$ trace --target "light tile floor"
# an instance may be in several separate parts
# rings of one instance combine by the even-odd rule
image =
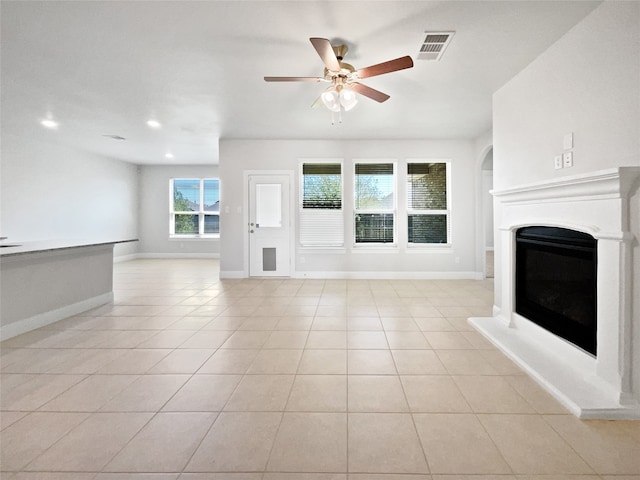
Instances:
[[[114,265],[114,303],[2,343],[1,442],[2,480],[188,480],[512,480],[596,480],[640,480],[640,422],[579,421],[466,324],[467,316],[491,314],[492,281],[368,281],[253,279],[219,281],[216,260],[140,260]]]

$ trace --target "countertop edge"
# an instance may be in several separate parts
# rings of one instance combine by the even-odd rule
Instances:
[[[80,240],[76,241],[71,240],[67,241],[62,240],[57,241],[21,242],[17,242],[16,246],[0,248],[0,257],[6,257],[56,251],[69,249],[84,248],[134,242],[139,241],[139,239],[131,239],[104,241],[84,241]]]

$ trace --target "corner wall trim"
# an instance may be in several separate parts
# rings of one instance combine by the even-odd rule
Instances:
[[[58,321],[78,314],[105,304],[113,302],[114,297],[113,292],[108,292],[55,310],[49,311],[5,325],[0,328],[0,339],[5,340],[35,329],[40,328]]]

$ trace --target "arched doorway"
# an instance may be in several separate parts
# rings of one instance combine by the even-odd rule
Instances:
[[[493,220],[494,216],[493,205],[493,198],[490,192],[493,188],[493,149],[491,146],[482,160],[480,173],[481,175],[481,202],[480,206],[481,224],[481,250],[483,257],[483,273],[485,278],[494,278],[494,225]]]

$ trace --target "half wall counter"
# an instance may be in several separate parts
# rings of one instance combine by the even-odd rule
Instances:
[[[138,241],[136,239],[108,241],[57,240],[32,242],[10,242],[3,240],[0,244],[0,338],[4,340],[100,306],[113,301],[113,251],[116,244]]]

